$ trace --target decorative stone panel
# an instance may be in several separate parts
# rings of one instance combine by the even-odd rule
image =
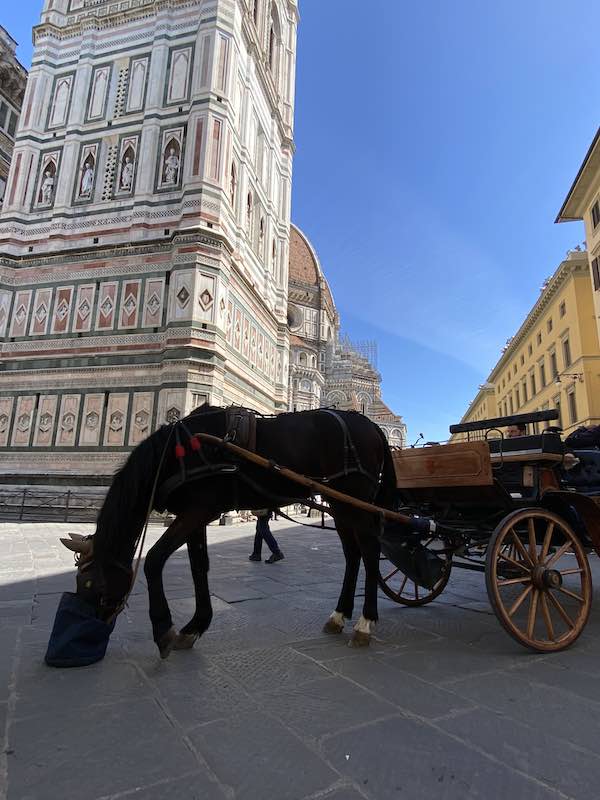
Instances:
[[[50,310],[52,293],[52,289],[37,289],[34,300],[29,330],[29,334],[35,336],[43,336],[47,331],[50,314]]]
[[[26,329],[32,294],[32,290],[26,290],[17,292],[13,308],[9,337],[15,337],[24,336],[26,333]]]
[[[55,443],[58,446],[74,446],[76,442],[78,418],[81,396],[77,394],[67,394],[62,397],[59,410]]]
[[[159,396],[157,420],[156,427],[166,423],[171,423],[182,418],[185,414],[185,389],[165,389],[160,391]]]
[[[197,273],[197,277],[196,284],[197,284],[196,293],[197,300],[194,315],[194,319],[204,322],[215,322],[215,304],[216,282],[214,276],[201,273]]]
[[[35,406],[36,398],[34,394],[29,396],[22,396],[18,398],[13,427],[13,431],[11,445],[19,447],[25,447],[29,446],[33,424],[33,417],[35,410]]]
[[[13,292],[6,290],[0,290],[0,338],[5,335],[8,324],[10,309],[10,305]]]
[[[171,282],[171,290],[170,319],[177,321],[192,319],[193,311],[193,272],[186,270],[177,272],[173,276]]]
[[[141,287],[141,280],[134,280],[130,281],[124,281],[122,285],[120,311],[118,327],[122,329],[133,328],[137,327],[138,323],[140,299]]]
[[[125,442],[125,434],[127,423],[127,416],[129,401],[129,394],[123,394],[115,393],[109,395],[109,400],[106,415],[104,438],[104,444],[108,446],[122,446]]]
[[[102,282],[100,286],[98,298],[98,303],[96,319],[96,330],[112,330],[114,322],[118,282]]]
[[[86,394],[84,400],[79,439],[79,446],[97,446],[100,441],[100,435],[103,419],[105,394]]]
[[[12,412],[14,401],[14,397],[0,397],[0,446],[4,447],[8,444]]]
[[[47,447],[52,444],[57,404],[58,404],[58,399],[57,395],[42,395],[39,400],[36,422],[33,439],[33,446]]]
[[[53,315],[52,320],[51,333],[55,334],[64,333],[68,330],[71,311],[73,292],[73,286],[63,287],[57,287],[55,298]]]
[[[154,397],[153,393],[149,392],[142,393],[134,393],[133,397],[128,445],[136,445],[149,436],[151,432],[152,416]]]
[[[75,308],[73,332],[87,332],[91,330],[93,314],[94,295],[96,287],[95,284],[88,284],[78,286]]]
[[[159,327],[162,323],[162,318],[165,278],[159,278],[157,279],[147,279],[146,283],[143,308],[143,318],[142,323],[143,327]]]

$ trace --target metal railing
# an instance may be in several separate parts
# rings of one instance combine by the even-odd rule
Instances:
[[[74,490],[63,491],[38,489],[34,487],[17,489],[5,488],[0,488],[0,521],[95,522],[105,497],[100,493],[96,493]],[[152,514],[151,521],[163,521],[163,515]]]

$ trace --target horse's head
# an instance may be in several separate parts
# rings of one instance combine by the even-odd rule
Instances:
[[[128,592],[131,584],[132,572],[131,568],[116,561],[102,559],[94,555],[94,536],[85,536],[69,532],[69,539],[60,538],[65,547],[76,554],[77,576],[76,575],[77,595],[96,610],[97,614],[103,618],[108,618],[120,607]]]

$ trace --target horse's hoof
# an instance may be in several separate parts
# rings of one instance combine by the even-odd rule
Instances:
[[[360,631],[354,631],[351,638],[348,643],[348,646],[353,647],[366,647],[370,645],[370,634],[365,633]]]
[[[179,635],[177,631],[173,626],[158,640],[157,645],[159,649],[161,659],[166,659],[174,648],[178,639]]]
[[[174,644],[173,649],[176,650],[185,650],[192,649],[196,641],[199,637],[199,633],[190,633],[186,634],[182,633],[179,633]]]
[[[343,624],[340,624],[331,618],[326,621],[323,627],[323,632],[329,634],[338,634],[342,633],[343,629]]]

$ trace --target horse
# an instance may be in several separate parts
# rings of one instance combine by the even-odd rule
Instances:
[[[173,650],[189,649],[211,624],[212,612],[208,580],[207,524],[229,510],[280,506],[308,499],[311,490],[277,473],[277,468],[268,470],[228,453],[223,446],[201,442],[203,433],[223,438],[228,435],[225,409],[205,404],[183,419],[161,427],[136,446],[113,479],[98,516],[94,535],[86,537],[74,533],[62,543],[77,554],[77,595],[94,608],[97,618],[111,620],[122,608],[131,586],[135,551],[151,508],[170,512],[176,518],[148,552],[144,564],[153,637],[163,659]],[[395,503],[396,485],[392,456],[385,435],[375,423],[357,411],[319,410],[283,413],[270,417],[252,416],[255,426],[255,452],[271,462],[322,482],[349,495],[390,509]],[[345,570],[338,603],[324,625],[324,632],[339,634],[353,615],[356,586],[361,557],[365,568],[365,592],[362,613],[354,627],[349,645],[367,646],[377,619],[377,590],[381,521],[379,516],[332,499],[331,511],[345,556]],[[187,546],[197,606],[191,619],[179,632],[174,628],[162,581],[162,570],[169,557],[183,545]]]

